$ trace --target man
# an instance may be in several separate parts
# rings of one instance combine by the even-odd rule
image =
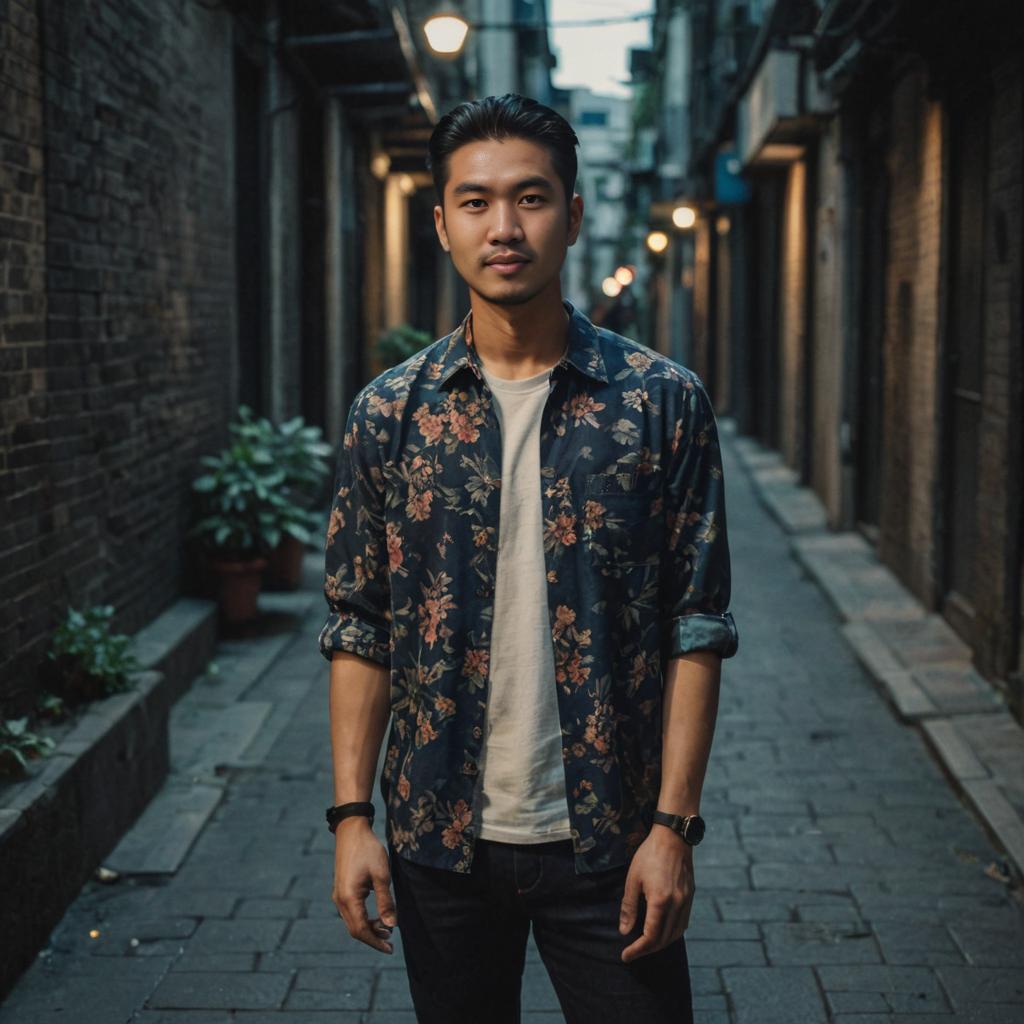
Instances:
[[[519,1020],[521,978],[530,926],[568,1022],[684,1022],[693,1018],[685,938],[694,891],[692,848],[704,830],[698,811],[717,710],[721,660],[736,653],[723,480],[715,417],[699,376],[642,345],[594,325],[560,293],[559,271],[582,225],[583,199],[575,192],[577,135],[559,114],[525,97],[508,95],[460,105],[440,120],[430,140],[437,236],[470,289],[471,309],[459,328],[364,386],[352,404],[341,449],[326,548],[325,594],[331,611],[318,642],[331,664],[330,707],[336,803],[327,813],[336,837],[334,900],[352,936],[385,953],[397,924],[418,1021],[499,1023]],[[380,782],[386,812],[387,850],[372,832],[372,781],[390,711],[393,715]],[[373,890],[379,915],[370,920],[364,901]]]

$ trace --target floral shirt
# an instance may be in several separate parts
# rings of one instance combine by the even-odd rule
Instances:
[[[641,344],[597,326],[565,299],[569,320],[566,352],[553,369],[539,439],[549,621],[555,661],[566,797],[577,874],[626,864],[650,830],[660,788],[662,745],[662,691],[669,658],[702,648],[730,658],[738,650],[738,632],[732,615],[724,482],[716,419],[698,374]],[[458,328],[365,385],[352,402],[339,455],[326,547],[324,591],[330,613],[319,635],[319,650],[329,661],[334,651],[349,651],[389,667],[391,723],[380,781],[388,840],[409,861],[469,873],[479,824],[473,817],[488,699],[488,672],[500,530],[501,436],[492,393],[482,377],[469,314]]]

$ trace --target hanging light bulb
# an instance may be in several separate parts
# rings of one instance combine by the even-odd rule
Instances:
[[[668,236],[664,231],[656,230],[649,233],[646,240],[647,247],[654,253],[663,253],[669,244],[669,240]]]
[[[673,209],[672,219],[675,226],[681,229],[688,229],[693,227],[696,222],[697,216],[696,211],[692,206],[686,205],[682,205]]]
[[[447,14],[433,16],[424,23],[424,34],[431,49],[438,54],[453,55],[460,52],[464,44],[469,28],[468,23],[461,17],[454,15]]]

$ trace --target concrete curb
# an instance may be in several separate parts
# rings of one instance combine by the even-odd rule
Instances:
[[[223,639],[217,646],[214,656],[219,668],[216,678],[198,674],[193,686],[174,705],[168,722],[172,754],[165,780],[151,802],[102,863],[117,873],[151,877],[176,873],[218,806],[232,773],[255,764],[289,721],[296,707],[283,683],[270,687],[272,699],[253,699],[252,693],[269,674],[277,673],[281,658],[316,605],[323,600],[320,584],[323,557],[317,552],[304,555],[303,574],[307,585],[294,591],[260,593],[259,604],[262,626],[258,635],[239,640]]]
[[[748,473],[760,502],[790,536],[791,551],[844,621],[842,632],[857,658],[901,719],[919,730],[953,784],[1008,855],[1007,867],[1019,883],[1024,879],[1024,732],[1007,708],[1000,693],[972,667],[970,650],[940,615],[928,612],[878,558],[860,533],[831,531],[823,505],[811,489],[801,486],[779,453],[764,448],[751,438],[737,435],[734,421],[724,417],[722,435]]]
[[[0,960],[0,999],[34,958],[80,889],[157,792],[169,768],[168,721],[174,700],[187,688],[197,667],[208,660],[217,636],[217,608],[212,602],[181,600],[142,631],[137,653],[144,668],[135,678],[134,689],[92,703],[57,743],[54,753],[34,764],[29,778],[5,784],[0,792],[0,861],[5,865],[0,890],[0,927],[4,936],[5,955]]]

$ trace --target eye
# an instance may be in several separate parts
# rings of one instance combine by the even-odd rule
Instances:
[[[540,195],[536,194],[530,194],[523,197],[525,199],[523,200],[532,199],[539,201],[530,205],[537,205],[539,203],[544,201],[544,197]]]
[[[468,200],[461,205],[468,206],[472,203],[483,203],[484,201],[478,198],[474,198]],[[478,207],[472,207],[475,208],[480,208]]]

